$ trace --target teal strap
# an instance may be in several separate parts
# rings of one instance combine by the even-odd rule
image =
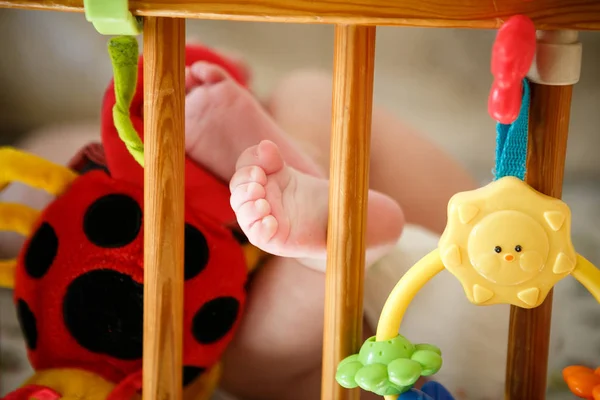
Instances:
[[[496,163],[494,171],[495,179],[499,179],[506,176],[512,176],[517,177],[522,180],[525,178],[528,140],[528,131],[530,92],[528,81],[524,78],[523,83],[523,93],[522,102],[519,114],[516,120],[511,124],[504,124],[498,123],[496,128],[497,132]]]

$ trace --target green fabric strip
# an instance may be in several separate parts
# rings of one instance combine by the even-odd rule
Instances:
[[[135,93],[137,84],[138,62],[139,52],[137,39],[132,36],[122,36],[113,38],[109,41],[108,48],[113,68],[114,78],[114,88],[116,99],[116,103],[113,109],[113,118],[114,124],[122,141],[123,141],[132,157],[143,167],[144,165],[144,149],[143,144],[139,136],[132,123],[130,116],[130,108],[133,97]]]

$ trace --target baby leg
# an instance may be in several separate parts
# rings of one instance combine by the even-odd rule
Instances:
[[[187,93],[185,106],[186,154],[222,179],[228,181],[234,173],[236,161],[245,149],[258,144],[262,140],[270,140],[278,145],[286,162],[298,170],[308,174],[319,176],[323,174],[315,163],[298,148],[289,136],[285,135],[252,94],[236,82],[221,67],[205,62],[197,62],[186,71],[186,87]]]
[[[212,49],[218,53],[218,54],[236,67],[242,77],[246,82],[250,82],[252,79],[252,70],[245,56],[240,52],[236,50],[227,48],[217,47]],[[206,47],[213,47],[206,44],[200,37],[196,36],[191,36],[186,38],[186,44],[190,45],[194,45]]]
[[[379,107],[373,107],[370,177],[370,188],[389,195],[401,205],[406,217],[407,223],[417,224],[439,233],[444,229],[446,220],[446,209],[449,198],[457,192],[475,188],[476,184],[459,163],[454,160],[422,135],[406,126],[389,112]],[[329,75],[314,71],[300,71],[283,80],[268,99],[267,104],[270,113],[282,129],[297,139],[325,171],[329,171],[332,91],[332,81]]]
[[[301,266],[296,259],[275,257],[258,270],[249,287],[248,302],[239,330],[226,352],[224,359],[225,368],[222,383],[224,389],[238,398],[246,400],[320,400],[322,344],[324,313],[323,307],[325,287],[324,274]],[[363,392],[361,400],[376,400],[382,397]]]

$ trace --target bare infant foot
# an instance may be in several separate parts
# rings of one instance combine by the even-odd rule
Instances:
[[[313,259],[325,259],[327,234],[329,183],[327,180],[302,173],[286,165],[279,149],[273,142],[263,141],[258,145],[247,149],[238,160],[237,170],[230,183],[231,197],[231,205],[236,214],[238,223],[252,244],[271,254],[286,257]],[[398,204],[390,198],[378,192],[369,191],[367,234],[367,246],[379,249],[395,244],[401,233],[404,221],[402,212]]]
[[[248,83],[252,78],[252,71],[246,59],[243,54],[236,50],[218,47],[213,49],[223,58],[234,65],[238,70],[244,80]],[[186,39],[186,43],[190,45],[194,45],[206,47],[211,47],[202,41],[200,37],[193,36]]]
[[[186,153],[194,160],[222,179],[229,181],[235,171],[236,161],[245,149],[258,144],[261,140],[269,140],[277,144],[287,162],[299,171],[316,176],[323,176],[322,172],[312,160],[302,152],[289,136],[284,133],[270,117],[250,91],[240,85],[228,75],[226,71],[216,65],[204,62],[199,62],[192,65],[186,72],[185,130],[186,134]]]

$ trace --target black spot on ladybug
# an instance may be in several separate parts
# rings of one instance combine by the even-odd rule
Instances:
[[[192,323],[192,332],[195,339],[202,344],[210,344],[216,342],[227,334],[231,329],[237,319],[240,306],[239,301],[232,297],[219,297],[204,304],[195,314]]]
[[[185,256],[184,260],[185,280],[188,280],[194,278],[204,270],[209,260],[209,251],[207,242],[205,237],[198,229],[191,225],[186,223],[185,226],[185,245],[184,243]]]
[[[17,315],[22,331],[24,335],[27,346],[30,350],[35,350],[37,346],[38,335],[36,319],[35,316],[26,302],[22,299],[18,299],[17,304]]]
[[[78,344],[92,352],[104,354],[122,360],[134,360],[142,357],[143,334],[143,285],[133,280],[130,276],[113,270],[102,269],[88,272],[74,279],[68,287],[63,302],[63,316],[66,327]]]
[[[24,257],[24,263],[25,271],[33,278],[42,278],[49,270],[53,263],[58,251],[59,243],[57,235],[52,226],[48,222],[43,222],[31,238],[27,251]]]
[[[83,230],[89,241],[98,246],[104,248],[116,248],[124,246],[132,242],[137,236],[140,231],[142,223],[142,210],[136,201],[132,198],[123,194],[109,194],[98,199],[93,203],[89,207],[85,213],[83,223]]]
[[[205,372],[205,368],[192,366],[184,366],[183,369],[183,385],[184,387],[188,385],[197,379],[201,374]]]

